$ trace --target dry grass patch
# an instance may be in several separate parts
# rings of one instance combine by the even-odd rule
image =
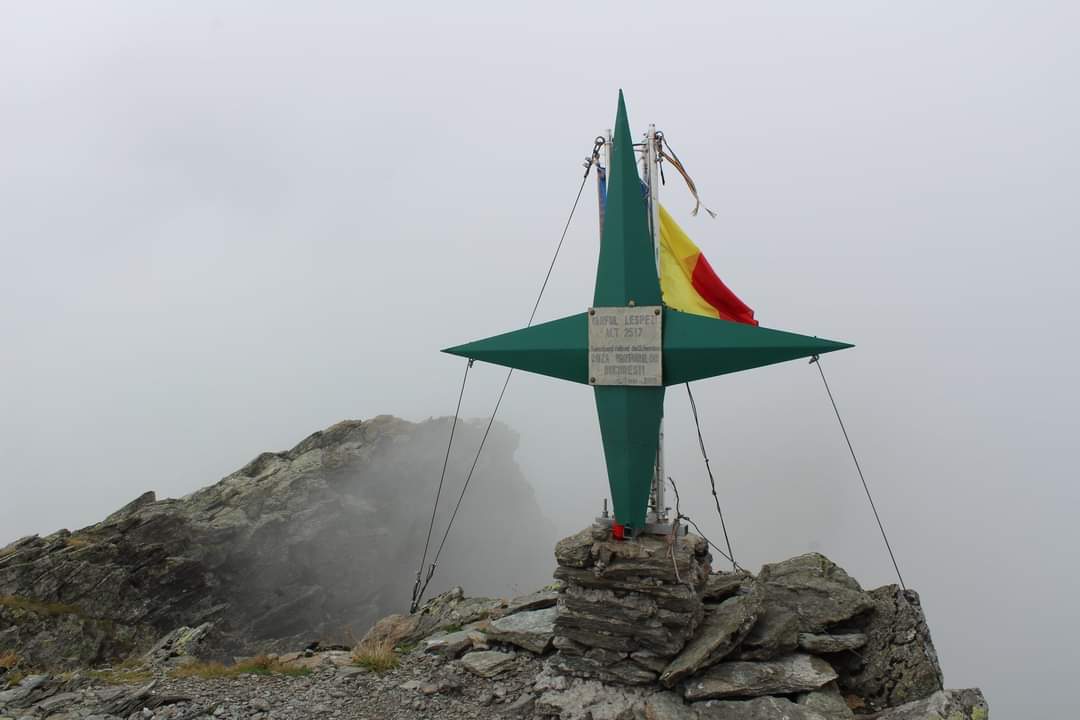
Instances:
[[[170,675],[177,678],[196,677],[204,679],[221,678],[233,678],[243,674],[271,675],[278,674],[293,676],[302,676],[309,675],[312,671],[308,668],[286,666],[276,657],[261,655],[230,665],[226,665],[219,662],[197,662],[181,666],[171,671]]]
[[[366,640],[357,645],[352,652],[352,659],[355,664],[368,669],[374,672],[379,673],[396,668],[399,664],[399,657],[395,650],[393,642],[389,639],[383,640]]]
[[[81,611],[77,606],[60,603],[44,602],[13,595],[0,595],[0,606],[32,612],[39,615],[54,616],[70,614],[81,615]]]
[[[0,652],[0,669],[9,670],[15,667],[19,661],[19,656],[13,651],[9,651],[5,652]]]

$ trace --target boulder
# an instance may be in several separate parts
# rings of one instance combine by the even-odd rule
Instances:
[[[870,720],[987,720],[989,716],[988,705],[980,690],[974,688],[959,690],[941,690],[933,693],[930,697],[910,702],[871,716],[863,716]]]
[[[913,590],[904,591],[894,584],[871,591],[868,595],[873,601],[872,612],[860,618],[859,626],[867,641],[856,653],[843,653],[830,658],[840,675],[838,683],[842,692],[859,697],[869,711],[878,711],[925,698],[943,689],[943,676],[917,593]]]
[[[557,564],[561,567],[585,568],[592,564],[592,547],[594,542],[591,528],[586,528],[575,534],[562,539],[557,542],[554,551]]]
[[[477,635],[476,631],[462,630],[456,632],[444,633],[437,633],[423,640],[423,648],[425,652],[452,659],[456,659],[468,650],[472,648]]]
[[[166,667],[184,664],[200,660],[224,660],[217,649],[222,645],[216,636],[214,623],[204,623],[195,628],[181,627],[165,635],[142,657],[145,663],[154,667]]]
[[[827,558],[817,553],[810,553],[777,563],[764,565],[757,578],[764,591],[767,605],[783,609],[798,617],[800,631],[807,633],[822,633],[832,625],[846,621],[872,608],[875,603],[845,571]]]
[[[479,677],[490,678],[510,669],[516,656],[512,653],[504,653],[496,651],[475,651],[465,655],[460,661],[463,667]]]
[[[750,631],[757,619],[761,606],[760,594],[752,593],[729,598],[705,614],[705,619],[695,635],[664,670],[660,677],[660,682],[669,689],[685,677],[695,673],[711,664],[718,662],[731,652]]]
[[[381,643],[387,643],[394,646],[417,634],[419,625],[419,615],[410,615],[392,614],[378,620],[365,634],[360,642],[368,644]]]
[[[702,700],[788,694],[815,690],[836,679],[838,675],[829,664],[820,658],[802,654],[793,654],[773,661],[765,662],[749,662],[741,661],[721,663],[688,680],[684,687],[684,695],[687,700],[694,702]]]
[[[546,652],[551,646],[555,630],[555,622],[558,611],[554,606],[544,609],[518,612],[498,619],[491,622],[486,633],[489,639],[512,644],[538,654]]]

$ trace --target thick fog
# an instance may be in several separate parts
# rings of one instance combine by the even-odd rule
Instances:
[[[671,171],[662,199],[722,276],[768,326],[849,341],[858,346],[823,359],[908,584],[920,590],[950,687],[982,685],[998,717],[1028,717],[1068,707],[1076,662],[1076,408],[1078,181],[1078,10],[1073,3],[926,2],[801,4],[547,3],[312,4],[131,2],[106,4],[7,3],[0,12],[0,538],[90,524],[146,489],[179,496],[216,480],[267,449],[283,449],[336,420],[390,413],[413,419],[453,412],[464,362],[438,349],[524,325],[569,209],[593,138],[613,123],[617,88],[624,88],[635,134],[657,122],[719,217],[690,217],[691,197]],[[811,549],[824,552],[870,587],[895,578],[816,370],[800,361],[697,383],[695,394],[737,557],[748,568]],[[606,484],[592,393],[580,386],[518,373],[499,416],[522,434],[519,458],[550,522],[563,534],[582,528],[599,511]],[[539,310],[540,320],[582,311],[591,299],[598,242],[595,189],[589,184]],[[720,536],[683,387],[667,397],[667,457],[688,511],[715,541]],[[488,415],[505,371],[477,364],[463,402],[467,417]]]

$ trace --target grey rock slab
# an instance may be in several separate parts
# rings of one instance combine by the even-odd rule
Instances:
[[[987,702],[978,688],[956,690],[941,690],[933,693],[930,697],[906,703],[873,716],[874,720],[988,720],[989,710]]]
[[[551,646],[555,631],[555,622],[559,611],[555,606],[539,610],[525,611],[500,618],[491,622],[486,633],[489,639],[512,644],[538,654],[546,652]]]
[[[808,652],[818,654],[825,654],[857,649],[864,646],[867,641],[866,635],[859,633],[831,634],[820,634],[800,633],[798,637],[798,647]]]
[[[696,634],[661,674],[660,682],[669,689],[682,679],[711,664],[719,661],[736,647],[750,631],[757,619],[761,606],[761,600],[758,593],[731,597],[706,614],[703,622]]]
[[[796,615],[781,607],[765,605],[764,611],[759,616],[758,620],[744,639],[734,658],[744,660],[770,660],[793,652],[798,648],[799,620]]]
[[[715,665],[687,681],[684,687],[684,695],[687,700],[695,701],[736,697],[752,697],[775,694],[789,694],[815,690],[836,679],[838,675],[829,664],[820,658],[802,654],[793,654],[776,660],[767,662],[748,662],[744,661],[728,662]]]
[[[873,599],[841,568],[820,553],[809,553],[777,563],[764,565],[757,579],[764,592],[767,606],[787,610],[799,618],[800,632],[817,633],[825,631],[830,625],[846,621],[874,607]]]
[[[561,720],[632,720],[636,708],[648,692],[640,689],[610,686],[594,680],[573,680],[566,689],[545,691],[536,701],[535,710],[538,714],[557,717]]]
[[[473,646],[474,636],[474,631],[462,630],[457,632],[445,633],[440,633],[429,637],[422,641],[424,651],[452,659],[457,658]]]
[[[61,709],[71,705],[81,700],[83,696],[79,693],[69,692],[54,695],[42,701],[36,705],[36,709],[48,715]]]
[[[512,653],[503,653],[496,651],[477,651],[466,654],[460,661],[463,667],[477,676],[485,678],[490,678],[510,669],[516,656]]]
[[[755,699],[740,701],[711,701],[692,705],[701,720],[833,720],[833,718],[818,713],[813,710],[796,704],[785,698],[769,697],[760,697]]]

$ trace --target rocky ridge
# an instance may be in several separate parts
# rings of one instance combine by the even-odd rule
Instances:
[[[160,499],[148,491],[98,524],[78,530],[24,538],[0,549],[0,652],[15,651],[30,667],[78,668],[111,662],[147,648],[173,629],[211,624],[213,637],[200,644],[204,652],[218,658],[303,645],[317,639],[329,644],[351,643],[350,628],[360,633],[380,617],[406,605],[431,506],[421,502],[441,468],[449,420],[414,423],[382,415],[367,421],[345,421],[313,434],[286,452],[264,453],[219,482],[180,499]],[[440,567],[440,575],[471,586],[531,586],[543,581],[550,551],[534,539],[543,532],[542,520],[529,538],[520,537],[514,519],[491,509],[512,506],[533,517],[541,517],[532,491],[513,459],[517,438],[506,426],[494,426],[473,483],[484,488],[464,505]],[[462,448],[476,447],[482,428],[464,421],[456,428]],[[471,457],[452,455],[447,477],[463,477]],[[481,540],[488,532],[506,538],[497,548]]]

